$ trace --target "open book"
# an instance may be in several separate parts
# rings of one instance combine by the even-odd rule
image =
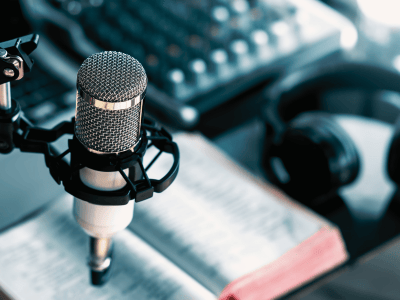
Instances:
[[[232,300],[256,300],[276,298],[283,295],[346,261],[348,256],[339,230],[322,218],[289,199],[272,187],[254,178],[219,151],[199,135],[181,134],[174,137],[181,151],[181,165],[178,177],[168,190],[144,202],[135,204],[135,216],[129,228],[115,236],[115,253],[111,281],[101,288],[90,286],[86,259],[88,255],[88,238],[72,218],[72,199],[68,196],[55,202],[52,206],[28,221],[0,234],[0,287],[9,298],[18,300],[53,299],[124,299],[205,300],[209,299]],[[166,154],[151,168],[150,177],[157,178],[172,161]]]

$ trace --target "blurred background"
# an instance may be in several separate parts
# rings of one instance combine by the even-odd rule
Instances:
[[[329,219],[340,227],[353,262],[400,234],[397,186],[388,176],[388,153],[400,107],[400,97],[396,90],[400,68],[400,5],[397,0],[190,0],[120,0],[9,0],[1,4],[0,29],[0,42],[34,32],[40,34],[40,45],[34,54],[35,67],[25,78],[12,84],[12,97],[20,103],[27,117],[35,124],[49,127],[74,115],[76,73],[83,60],[91,54],[104,50],[116,50],[130,54],[143,64],[149,78],[146,100],[146,113],[174,131],[199,131],[252,173],[279,186],[288,194]],[[319,79],[324,70],[336,70],[336,65],[350,73],[336,72],[321,84],[313,79],[308,90],[314,102],[302,98],[293,105],[280,106],[279,112],[285,124],[304,111],[322,111],[329,114],[350,137],[359,154],[359,173],[349,185],[332,187],[325,193],[312,196],[300,193],[271,177],[266,169],[268,162],[269,136],[280,130],[272,120],[279,111],[272,108],[273,96],[296,86],[293,82],[302,82],[296,75]],[[327,281],[308,296],[298,291],[291,296],[309,299],[397,299],[400,291],[394,278],[399,275],[400,258],[396,251],[365,265],[356,264],[336,279]],[[12,191],[8,186],[14,175],[1,177],[3,198],[14,197],[14,208],[0,199],[0,209],[10,212],[0,222],[0,228],[8,226],[30,211],[62,192],[59,187],[50,188],[19,210],[26,190]],[[17,164],[30,165],[44,174],[35,183],[28,171],[25,187],[35,189],[52,181],[36,158],[23,162],[16,153],[15,160],[0,160],[2,168],[14,168]],[[293,167],[305,174],[310,172],[306,161]],[[304,190],[318,188],[313,183],[302,185]]]

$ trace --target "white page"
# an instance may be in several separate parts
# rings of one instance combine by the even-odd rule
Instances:
[[[267,192],[245,175],[226,167],[211,156],[205,144],[190,135],[181,134],[173,138],[179,145],[181,157],[180,171],[176,180],[163,194],[155,194],[153,198],[136,204],[134,218],[130,228],[167,256],[213,292],[219,294],[228,283],[241,276],[271,262],[318,231],[321,226],[321,221],[297,210],[291,209],[279,202],[273,194]],[[155,178],[160,177],[171,164],[172,158],[161,155],[159,162],[152,167],[150,174]]]
[[[100,299],[104,300],[108,299],[169,300],[192,300],[215,299],[216,297],[131,232],[126,230],[117,235],[115,239],[113,274],[110,281],[102,287],[94,287],[89,284],[89,270],[87,263],[89,238],[76,223],[72,215],[72,197],[68,197],[58,201],[48,210],[28,222],[11,229],[0,235],[0,286],[19,300],[74,299]]]

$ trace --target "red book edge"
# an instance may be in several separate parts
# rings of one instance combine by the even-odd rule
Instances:
[[[259,300],[274,299],[284,295],[294,289],[311,281],[326,272],[345,262],[349,257],[340,232],[336,227],[323,226],[319,231],[271,263],[257,270],[236,279],[227,285],[221,293],[219,300]]]

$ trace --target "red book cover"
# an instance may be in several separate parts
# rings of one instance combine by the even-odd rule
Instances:
[[[333,227],[322,227],[318,232],[292,249],[270,264],[243,276],[235,280],[228,285],[220,295],[219,300],[259,300],[274,299],[283,295],[325,273],[346,261],[348,257],[341,235],[338,229]]]

